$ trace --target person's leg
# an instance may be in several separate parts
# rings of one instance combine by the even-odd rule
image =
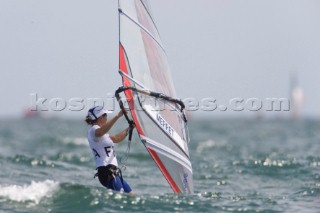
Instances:
[[[128,183],[124,180],[123,181],[123,185],[121,179],[117,176],[116,178],[110,181],[107,188],[117,191],[121,191],[131,194],[133,194],[132,190]]]
[[[119,177],[117,175],[116,178],[111,180],[108,185],[107,188],[117,191],[121,191],[122,188],[122,191],[125,191],[123,190],[123,186]]]
[[[128,183],[124,180],[123,181],[123,188],[125,192],[131,194],[132,196],[133,192],[131,188]]]

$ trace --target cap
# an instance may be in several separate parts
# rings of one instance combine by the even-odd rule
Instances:
[[[104,110],[105,109],[101,106],[97,106],[95,107],[94,107],[88,110],[88,115],[92,120],[96,120],[97,119],[104,114],[107,113],[107,114],[112,113],[112,111]]]

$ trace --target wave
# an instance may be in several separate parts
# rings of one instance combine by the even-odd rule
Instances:
[[[55,167],[55,163],[54,162],[47,159],[45,158],[47,157],[30,157],[23,155],[15,155],[17,156],[7,158],[9,162],[13,162],[11,163],[22,165],[20,164],[36,167],[36,166],[43,167]]]
[[[199,153],[203,153],[205,151],[211,151],[215,149],[221,149],[230,150],[232,147],[232,145],[228,144],[225,142],[219,142],[219,143],[215,141],[210,139],[210,140],[205,141],[201,142],[199,142],[199,144],[196,149],[197,152]]]
[[[30,202],[34,204],[38,204],[42,200],[41,199],[50,197],[54,194],[53,193],[57,191],[59,187],[59,183],[51,180],[44,180],[46,181],[39,182],[33,181],[28,185],[29,184],[23,185],[7,185],[9,186],[0,185],[0,197],[11,200],[11,201],[24,202]]]
[[[299,164],[296,159],[273,159],[270,157],[268,157],[262,160],[254,160],[252,163],[257,166],[267,167],[272,168],[286,168],[290,169],[291,168],[295,169],[303,165]]]
[[[265,194],[254,190],[238,192],[226,192],[212,191],[214,192],[199,191],[192,195],[167,193],[163,194],[152,192],[142,194],[138,193],[132,196],[127,194],[104,189],[100,186],[69,183],[59,183],[49,180],[41,182],[32,182],[31,184],[17,187],[13,185],[9,186],[0,186],[0,203],[2,205],[1,196],[3,196],[17,202],[23,202],[17,210],[16,205],[5,203],[7,209],[16,209],[11,212],[109,212],[152,212],[156,213],[161,212],[235,212],[282,212],[287,206],[286,202],[279,202],[279,197],[276,195]],[[317,192],[313,193],[319,186],[312,185],[313,192],[310,188],[306,189],[309,196],[316,197],[312,195],[318,196]],[[32,202],[35,206],[28,208],[24,202]],[[4,195],[2,195],[5,188],[9,192]],[[306,192],[303,194],[299,193],[299,196],[305,197]],[[289,198],[288,202],[297,197]],[[11,193],[13,196],[9,197]],[[27,207],[29,211],[24,208]]]
[[[23,166],[32,170],[38,168],[44,169],[45,168],[52,168],[59,169],[62,171],[73,169],[80,169],[84,167],[91,167],[92,161],[91,156],[82,156],[81,154],[77,153],[72,153],[68,152],[64,153],[60,152],[53,156],[36,156],[34,157],[22,155],[18,155],[1,159],[1,157],[0,156],[0,161],[3,160],[12,165]]]
[[[65,144],[69,145],[70,144],[78,146],[88,146],[87,138],[85,137],[64,137],[63,139],[62,137],[62,142]]]

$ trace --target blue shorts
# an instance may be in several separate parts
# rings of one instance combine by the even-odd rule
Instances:
[[[124,179],[123,181],[123,185],[121,180],[120,177],[116,176],[116,178],[111,180],[112,181],[109,181],[107,188],[110,189],[117,191],[122,191],[128,193],[130,193],[132,190],[128,184]]]

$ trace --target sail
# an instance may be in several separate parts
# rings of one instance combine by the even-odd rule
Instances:
[[[177,99],[166,55],[147,0],[119,0],[119,72],[122,76],[124,92],[130,109],[131,115],[140,138],[147,150],[175,193],[193,193],[193,186],[192,167],[189,154],[188,145],[189,140],[188,135],[187,122],[184,115],[183,109],[184,107],[183,102]]]

